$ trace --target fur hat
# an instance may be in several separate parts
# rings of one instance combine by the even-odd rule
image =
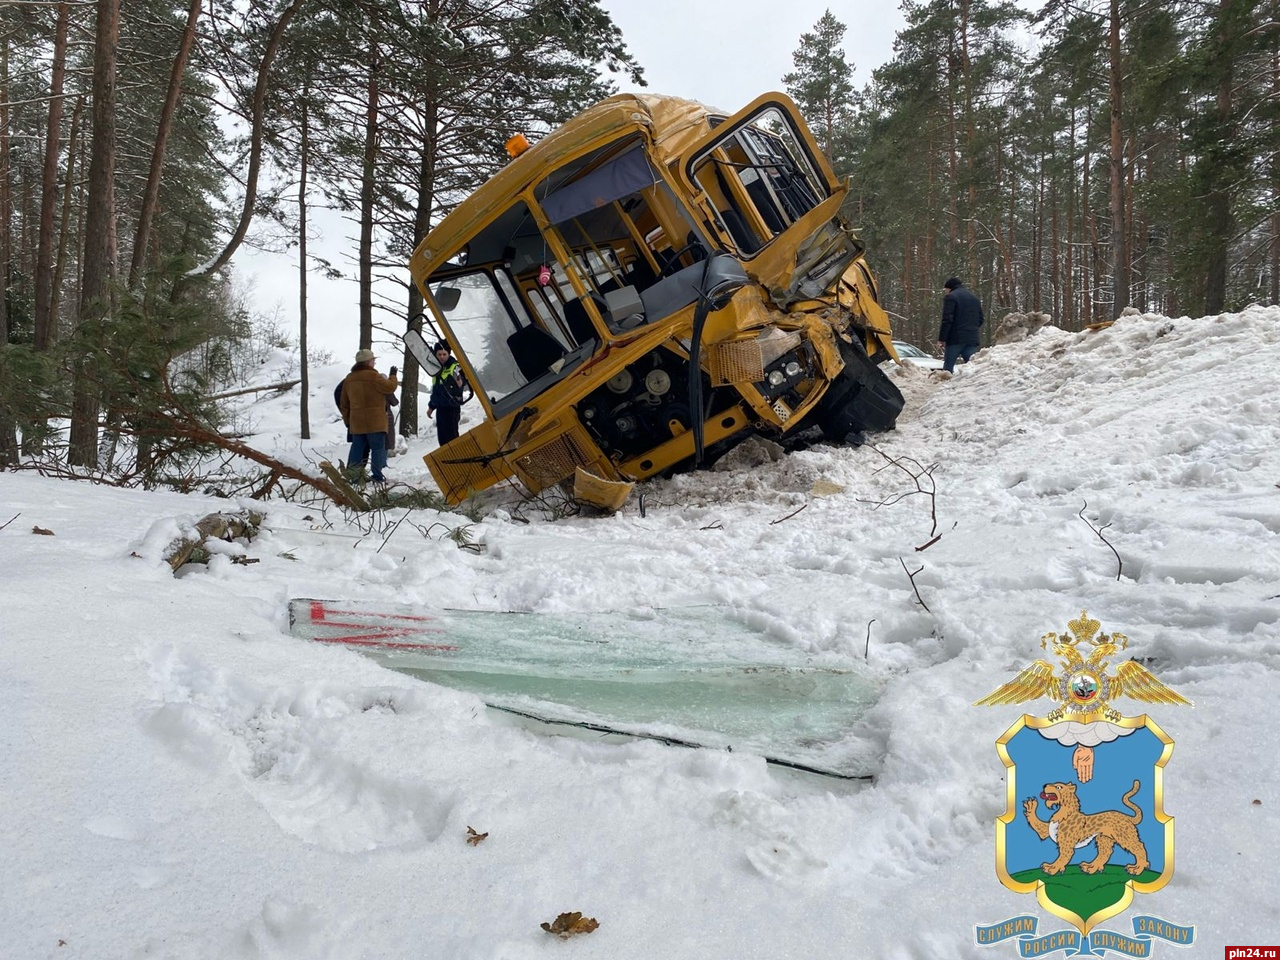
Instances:
[[[360,349],[355,355],[355,363],[363,363],[376,359],[375,353],[370,349]]]
[[[945,281],[943,285],[946,290],[951,291],[963,285],[957,277],[951,277]]]
[[[449,345],[444,340],[438,340],[433,346],[433,352],[445,351],[447,354],[450,350]]]

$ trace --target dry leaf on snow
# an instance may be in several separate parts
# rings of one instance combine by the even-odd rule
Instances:
[[[472,827],[468,826],[467,831],[466,842],[472,846],[476,846],[489,836],[488,832],[482,833],[477,833]]]
[[[579,934],[589,933],[598,928],[599,924],[594,918],[584,917],[581,912],[568,912],[560,914],[552,923],[544,922],[540,925],[542,929],[563,939]]]

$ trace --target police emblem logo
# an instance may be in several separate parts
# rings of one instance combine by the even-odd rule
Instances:
[[[997,741],[997,750],[1006,769],[1006,809],[996,820],[997,875],[1004,886],[1018,893],[1034,893],[1041,908],[1075,928],[1039,934],[1037,917],[1026,915],[975,928],[977,942],[986,946],[1015,939],[1020,956],[1050,956],[1060,949],[1070,956],[1151,956],[1157,940],[1189,946],[1195,929],[1143,915],[1133,918],[1132,934],[1098,927],[1131,907],[1136,894],[1155,893],[1173,878],[1174,823],[1164,809],[1164,771],[1173,751],[1173,742],[1149,716],[1124,716],[1112,703],[1123,696],[1151,704],[1192,705],[1139,662],[1130,658],[1112,669],[1112,662],[1130,643],[1125,635],[1101,633],[1101,624],[1082,611],[1063,634],[1046,633],[1040,647],[1051,650],[1060,663],[1038,659],[975,705],[1017,704],[1045,698],[1058,703],[1045,717],[1022,716]]]

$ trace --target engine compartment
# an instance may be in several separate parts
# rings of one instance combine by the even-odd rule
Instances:
[[[650,351],[612,377],[582,400],[577,409],[579,419],[605,453],[616,462],[632,458],[691,428],[693,420],[689,404],[689,364],[686,358],[667,348],[658,348]],[[711,410],[715,412],[717,398],[710,386],[709,378],[703,374],[703,396],[711,398]]]

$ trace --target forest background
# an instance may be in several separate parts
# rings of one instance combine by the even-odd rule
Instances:
[[[120,0],[0,1],[0,465],[35,463],[75,475],[152,485],[185,457],[228,444],[217,407],[262,344],[296,346],[302,390],[299,436],[309,438],[308,278],[352,270],[358,289],[358,346],[371,346],[376,328],[398,337],[423,307],[404,270],[410,251],[442,215],[506,162],[503,141],[515,129],[535,137],[612,91],[644,86],[643,71],[611,16],[594,0],[242,0],[131,0],[123,17]],[[843,47],[847,25],[829,11],[795,41],[792,70],[779,83],[797,102],[838,173],[853,178],[847,218],[872,251],[882,299],[901,338],[931,342],[941,279],[957,272],[981,295],[991,316],[1042,311],[1068,331],[1115,317],[1124,309],[1197,316],[1280,302],[1280,0],[1050,1],[1034,8],[985,0],[906,0],[893,56],[859,89]],[[296,329],[257,312],[235,285],[231,259],[246,244],[289,253],[298,265]],[[314,246],[316,216],[338,210],[355,224],[355,248],[339,262]],[[418,431],[416,367],[404,363],[403,434]],[[121,437],[134,440],[127,464],[116,452]]]

